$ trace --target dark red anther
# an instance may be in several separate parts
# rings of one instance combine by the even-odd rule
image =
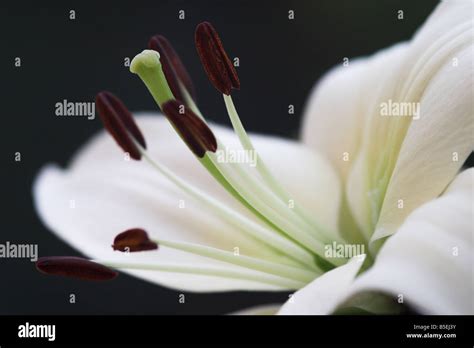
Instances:
[[[40,257],[36,263],[36,268],[42,273],[50,275],[57,275],[85,280],[92,280],[97,281],[110,280],[117,277],[118,273],[115,271],[105,266],[95,262],[90,261],[86,259],[78,257],[60,256],[56,256],[52,257]]]
[[[142,229],[138,228],[134,228],[125,231],[117,235],[114,240],[112,247],[115,250],[126,252],[133,252],[150,250],[154,250],[158,249],[158,244],[150,240],[148,236],[147,232]]]
[[[131,158],[137,160],[141,160],[141,155],[133,140],[137,142],[144,148],[146,148],[145,140],[132,115],[123,103],[118,98],[108,91],[102,91],[96,95],[96,105],[100,117],[106,129],[110,133],[117,143],[124,151],[129,153]]]
[[[217,149],[217,142],[213,133],[204,121],[182,103],[176,100],[172,100],[165,103],[162,109],[165,115],[183,140],[194,154],[200,158],[204,156],[207,151],[215,152]]]
[[[217,90],[224,94],[229,95],[232,88],[236,89],[240,89],[240,82],[236,71],[231,61],[227,55],[217,32],[209,22],[203,22],[197,26],[195,34],[195,43],[198,54],[205,70],[211,82]]]
[[[179,100],[184,100],[184,97],[180,87],[180,82],[186,89],[193,99],[196,100],[196,93],[190,76],[180,58],[177,54],[173,47],[165,37],[161,35],[155,35],[149,40],[148,45],[149,48],[160,53],[160,60],[165,77],[175,98]]]

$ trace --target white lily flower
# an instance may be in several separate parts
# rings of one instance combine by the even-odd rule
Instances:
[[[473,313],[473,168],[459,173],[464,162],[474,148],[473,91],[473,36],[472,13],[474,1],[448,0],[442,2],[411,41],[393,46],[371,57],[356,60],[329,73],[317,87],[310,99],[304,119],[301,143],[269,136],[246,134],[229,94],[240,85],[234,71],[226,63],[226,57],[219,39],[208,23],[200,24],[197,33],[198,50],[211,81],[223,94],[235,132],[204,121],[191,97],[192,91],[183,75],[179,74],[178,91],[167,71],[164,60],[169,53],[158,39],[161,56],[147,50],[135,57],[130,70],[138,74],[192,152],[179,139],[164,117],[157,114],[139,113],[134,117],[148,144],[141,140],[111,95],[103,95],[97,100],[110,109],[111,117],[104,117],[108,129],[139,163],[120,153],[112,140],[104,131],[97,135],[77,153],[66,171],[52,164],[43,168],[34,185],[35,205],[44,223],[62,239],[99,263],[165,286],[188,291],[265,290],[298,290],[284,306],[262,307],[241,313],[326,314],[354,307],[372,313],[390,312],[394,309],[378,294],[386,294],[422,313],[439,314]],[[144,242],[159,244],[160,249],[123,254],[109,247],[118,232],[136,227],[146,230],[150,239]],[[218,158],[224,149],[238,149],[241,144],[248,155],[258,151],[254,167],[248,163],[224,163]],[[364,246],[366,255],[327,255],[328,245]],[[401,115],[390,107],[413,106],[409,115]],[[220,55],[222,65],[213,67],[209,52]],[[170,101],[179,92],[186,106]]]

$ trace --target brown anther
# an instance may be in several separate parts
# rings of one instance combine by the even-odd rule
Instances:
[[[154,250],[158,249],[158,244],[150,240],[148,236],[147,232],[142,229],[138,228],[134,228],[125,231],[117,235],[114,240],[112,247],[114,250],[118,250],[124,252],[134,252],[150,250]]]
[[[164,74],[171,90],[175,98],[179,100],[185,100],[180,86],[180,82],[184,86],[193,99],[196,100],[196,95],[191,78],[180,58],[168,40],[163,35],[155,35],[149,40],[148,45],[149,48],[160,53],[160,60]]]
[[[234,66],[224,50],[222,43],[216,31],[209,22],[203,22],[198,25],[195,32],[195,43],[197,51],[203,66],[211,82],[217,90],[224,94],[229,95],[232,88],[236,89],[240,89],[240,82]]]
[[[215,152],[217,149],[217,142],[213,133],[204,121],[182,103],[176,100],[172,100],[165,103],[162,109],[165,115],[171,123],[180,136],[190,149],[197,157],[202,158],[207,151]]]
[[[86,259],[78,257],[60,256],[56,256],[52,257],[40,257],[36,263],[36,268],[42,273],[50,275],[57,275],[85,280],[92,280],[97,281],[110,280],[117,277],[118,273],[115,271],[105,266],[95,262],[90,261]]]
[[[132,115],[123,103],[118,98],[108,91],[102,91],[96,95],[96,105],[100,117],[106,129],[110,133],[117,143],[124,151],[129,153],[131,158],[137,160],[141,160],[141,155],[133,140],[137,142],[144,148],[146,148],[145,140]]]

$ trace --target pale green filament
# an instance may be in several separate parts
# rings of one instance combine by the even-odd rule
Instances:
[[[251,191],[255,192],[259,198],[266,197],[274,192],[268,192],[265,187],[263,187],[251,176],[242,168],[238,165],[230,167],[230,170],[235,172],[238,177],[242,178],[246,185]],[[206,120],[202,114],[187,90],[181,84],[182,91],[185,101],[189,108],[205,122],[207,123]],[[225,181],[227,180],[221,178],[221,175],[216,175],[220,178],[216,178],[222,185],[231,186]],[[322,237],[329,241],[335,240],[340,243],[340,239],[335,239],[332,236],[328,238],[327,234],[323,234]],[[219,149],[226,148],[224,144],[217,138],[218,147]],[[267,204],[275,203],[276,205],[281,207],[281,202],[271,199],[271,203],[267,200]],[[288,206],[284,205],[285,210],[284,214],[293,212]],[[242,197],[238,197],[234,194],[231,194],[237,199],[247,206],[247,202],[242,202]],[[215,163],[215,156],[211,159],[214,163],[214,166],[220,168],[223,166]],[[213,169],[207,168],[214,173],[217,174],[217,168]],[[295,203],[295,206],[298,210],[298,207]],[[211,154],[205,154],[208,156]],[[289,204],[289,201],[285,202]],[[213,174],[213,176],[217,176]],[[301,224],[299,224],[300,228]]]
[[[300,243],[308,247],[321,256],[323,255],[324,245],[319,240],[314,238],[311,233],[316,226],[317,231],[322,233],[318,236],[328,242],[334,240],[337,242],[341,242],[334,234],[329,237],[329,234],[321,227],[315,223],[310,225],[307,218],[304,224],[299,220],[299,216],[295,216],[293,210],[280,199],[277,198],[273,192],[269,191],[239,166],[227,166],[218,162],[215,154],[207,153],[200,161],[221,185],[238,200],[245,206],[251,210],[255,215]],[[182,86],[187,105],[204,121],[204,117],[184,87]],[[345,263],[344,259],[331,260],[331,263],[338,265]],[[232,172],[236,172],[237,176],[243,184],[239,185],[239,181],[232,176]],[[226,147],[219,141],[218,142],[218,148]],[[250,143],[247,135],[242,133],[238,136],[246,137]],[[257,160],[257,165],[264,163],[260,160]],[[236,115],[239,124],[242,126],[238,115]],[[224,99],[231,101],[230,97]],[[255,151],[253,147],[249,150]],[[271,175],[267,169],[268,175]]]
[[[190,94],[181,82],[180,84],[181,92],[182,92],[185,104],[203,121],[207,124],[207,122],[199,109]]]
[[[266,165],[253,145],[241,121],[234,104],[231,96],[229,95],[223,94],[224,101],[234,130],[237,135],[242,146],[246,151],[255,153],[256,157],[256,168],[263,180],[282,201],[286,206],[291,199],[290,196],[284,188],[273,175]],[[326,239],[334,240],[335,233],[330,233],[305,211],[303,209],[296,201],[292,210],[295,212],[303,219],[313,232],[319,232],[318,235]],[[336,241],[341,242],[338,238]]]
[[[254,151],[257,156],[256,166],[264,180],[267,179],[267,184],[273,191],[267,191],[256,179],[251,176],[238,165],[234,166],[230,166],[230,170],[226,170],[227,176],[223,174],[226,178],[224,179],[216,177],[215,172],[218,167],[222,173],[224,166],[216,161],[215,155],[207,154],[210,158],[216,168],[211,168],[211,165],[203,163],[211,172],[217,180],[229,190],[229,176],[231,171],[234,171],[243,181],[250,192],[260,199],[264,200],[266,204],[273,208],[278,207],[278,212],[284,216],[288,214],[293,215],[288,219],[297,224],[299,229],[305,229],[309,234],[316,233],[321,238],[329,242],[334,241],[342,243],[341,239],[337,237],[335,233],[330,233],[313,219],[295,202],[294,208],[291,208],[287,205],[290,200],[289,196],[284,189],[274,177],[265,165],[258,153],[253,146],[250,139],[246,133],[244,128],[236,111],[230,96],[224,95],[224,98],[234,130],[237,134],[242,145],[247,151]],[[181,85],[185,101],[189,108],[205,122],[206,120],[196,105],[185,87]],[[247,206],[248,202],[242,202],[243,197],[237,197],[232,193],[233,196]],[[218,139],[218,149],[226,148]],[[300,217],[304,220],[305,226],[298,220]],[[280,199],[276,199],[275,194],[278,194]],[[296,211],[299,216],[294,216]]]
[[[202,164],[217,181],[234,197],[257,217],[273,229],[271,231],[247,219],[243,216],[222,205],[177,177],[166,168],[152,161],[140,147],[146,160],[186,192],[195,198],[205,202],[208,207],[225,219],[235,227],[250,233],[254,238],[304,264],[312,269],[318,269],[314,262],[314,254],[324,259],[325,245],[323,241],[335,240],[334,235],[329,236],[324,229],[312,220],[295,204],[295,211],[288,206],[289,201],[288,196],[284,190],[274,178],[258,156],[257,167],[266,185],[263,185],[238,165],[230,165],[219,163],[215,154],[208,152],[199,160]],[[160,108],[165,102],[174,98],[162,70],[158,52],[146,50],[133,59],[130,70],[140,76]],[[230,98],[225,97],[226,105],[233,115],[231,119],[235,129],[245,149],[255,151],[240,121]],[[187,91],[181,83],[186,103],[200,118],[205,120]],[[334,258],[326,261],[335,265],[342,265],[348,260]],[[223,145],[218,141],[219,147]]]
[[[261,186],[257,181],[238,165],[234,166],[230,166],[230,170],[235,172],[237,176],[243,179],[250,192],[254,192],[257,197],[261,198],[266,197],[266,203],[280,208],[278,212],[285,214],[292,213],[292,209],[288,206],[278,200],[273,198],[274,196],[273,192],[268,192],[265,187]],[[222,174],[219,174],[217,168],[221,169],[223,165],[216,162],[215,156],[208,153],[206,156],[210,159],[205,159],[201,160],[207,168],[220,184],[224,185],[228,191],[232,191],[231,194],[243,204],[249,208],[247,200],[246,201],[232,189],[228,181],[224,178]],[[194,102],[189,93],[183,85],[181,86],[185,101],[189,108],[205,122],[207,123],[204,117]],[[217,139],[219,149],[225,148],[225,146]],[[323,235],[325,239],[335,240],[331,237],[327,239],[327,235]],[[206,162],[212,161],[213,165]],[[253,211],[258,215],[262,215],[255,211]],[[303,226],[296,221],[301,228]]]
[[[274,177],[268,168],[262,160],[252,144],[251,140],[248,136],[245,129],[235,108],[234,104],[230,95],[223,94],[224,101],[234,130],[236,133],[242,146],[246,151],[253,152],[256,154],[256,168],[262,177],[265,182],[272,188],[274,192],[286,202],[288,202],[290,198],[288,194]]]
[[[232,252],[197,244],[191,243],[168,241],[160,239],[154,239],[154,241],[160,245],[206,257],[243,267],[295,280],[303,282],[309,282],[317,277],[320,273],[313,272],[302,268],[283,265],[282,264],[243,255],[237,255]]]
[[[263,273],[244,269],[240,270],[236,270],[224,268],[205,266],[170,264],[138,263],[132,263],[115,261],[101,260],[91,260],[107,267],[118,269],[130,269],[156,271],[179,273],[220,277],[230,279],[235,279],[251,281],[259,283],[271,285],[279,287],[283,289],[298,289],[306,285],[306,283]]]
[[[324,256],[325,246],[322,242],[293,223],[293,221],[282,216],[275,208],[282,202],[276,200],[274,205],[267,205],[257,196],[250,190],[246,184],[233,179],[230,173],[225,165],[217,165],[215,159],[212,154],[207,153],[200,161],[217,180],[233,195],[236,193],[241,197],[236,197],[257,216],[272,226],[315,253],[322,257]],[[332,259],[327,261],[335,265],[340,265],[345,263],[346,259]],[[228,185],[231,186],[230,190]]]
[[[152,160],[136,141],[136,144],[144,158],[156,169],[163,175],[185,192],[205,205],[212,211],[234,227],[252,236],[252,237],[286,255],[312,269],[318,270],[314,263],[313,256],[304,249],[287,239],[275,234],[224,205],[175,175],[172,171],[159,163]]]

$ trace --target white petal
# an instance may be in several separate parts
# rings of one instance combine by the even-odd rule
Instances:
[[[349,155],[357,153],[360,141],[362,130],[358,123],[363,122],[362,101],[364,86],[364,77],[367,73],[367,67],[364,60],[358,59],[346,67],[334,68],[323,77],[321,81],[317,83],[310,95],[304,113],[301,134],[302,141],[327,157],[344,178],[348,175],[350,161],[343,161],[344,152]]]
[[[420,29],[416,33],[413,39],[409,52],[407,53],[408,59],[404,63],[406,69],[413,68],[416,70],[415,64],[418,60],[423,61],[430,58],[429,55],[432,54],[428,49],[434,47],[437,40],[441,39],[445,34],[456,28],[459,28],[463,25],[470,24],[472,27],[472,12],[474,9],[474,0],[442,0]]]
[[[397,68],[407,53],[409,43],[400,43],[380,52],[369,59],[366,66],[367,71],[364,77],[367,82],[364,92],[365,96],[363,107],[359,107],[364,116],[359,116],[360,122],[354,126],[358,129],[353,132],[360,132],[362,139],[358,147],[353,149],[348,162],[349,172],[346,182],[346,197],[352,213],[359,227],[367,237],[372,231],[373,222],[371,199],[371,189],[368,179],[371,169],[366,163],[370,163],[373,147],[373,143],[377,143],[374,149],[377,153],[385,147],[381,141],[387,140],[378,134],[380,129],[386,119],[381,119],[378,114],[374,114],[374,110],[379,110],[380,101],[389,99],[396,87],[397,78],[399,73]],[[376,137],[380,137],[380,142],[375,141]]]
[[[416,61],[429,58],[428,47],[444,34],[464,23],[469,22],[472,16],[473,6],[473,0],[453,0],[441,2],[425,24],[417,33],[413,42],[407,50],[408,43],[403,43],[382,51],[374,56],[367,59],[350,59],[348,66],[337,67],[326,74],[322,80],[318,82],[309,99],[304,115],[303,127],[301,133],[303,141],[314,148],[319,152],[326,154],[345,177],[351,162],[341,162],[342,154],[347,151],[352,157],[357,154],[365,121],[369,117],[368,113],[374,105],[380,86],[386,82],[386,75],[399,70],[404,73],[414,66]]]
[[[334,68],[323,77],[317,84],[311,93],[304,114],[301,135],[302,141],[318,152],[325,155],[339,172],[344,181],[359,151],[363,134],[363,127],[374,100],[374,96],[383,80],[388,67],[394,67],[406,50],[406,43],[395,45],[368,58],[351,59],[348,66],[342,66]],[[348,160],[344,159],[347,153]]]
[[[386,72],[381,73],[380,88],[373,91],[373,104],[366,119],[360,152],[349,174],[347,195],[356,219],[367,238],[371,237],[380,218],[379,230],[373,239],[392,234],[407,215],[418,205],[436,197],[453,178],[472,148],[472,53],[472,1],[444,1],[437,9],[409,44],[400,59],[391,65],[385,65]],[[411,116],[384,116],[382,106],[392,102],[420,103],[421,119],[413,121]],[[452,163],[452,155],[454,151],[458,152],[458,163]],[[404,209],[398,209],[399,199],[404,200]],[[458,58],[460,64],[453,66],[453,58]]]
[[[336,68],[329,72],[313,91],[305,112],[302,133],[302,140],[317,152],[326,156],[338,171],[345,187],[350,192],[347,196],[348,203],[342,205],[339,227],[343,236],[348,240],[363,242],[367,237],[363,238],[357,227],[368,225],[369,206],[365,205],[367,188],[363,179],[367,176],[364,165],[365,153],[360,154],[363,138],[364,127],[381,84],[389,84],[395,72],[387,73],[387,67],[396,66],[406,52],[407,44],[403,43],[393,46],[376,54],[370,58],[350,60],[349,66]],[[354,174],[348,177],[351,170]]]
[[[305,287],[296,292],[283,306],[278,313],[281,315],[315,315],[328,314],[334,311],[337,306],[347,293],[347,291],[351,285],[365,258],[365,255],[360,255],[353,258],[346,264],[324,274]]]
[[[279,304],[271,304],[267,305],[262,305],[248,308],[231,313],[229,314],[232,315],[245,315],[243,316],[250,315],[272,315],[276,314],[281,307],[283,305]]]
[[[376,231],[372,237],[372,241],[393,234],[407,216],[418,206],[436,197],[443,191],[459,170],[466,159],[474,148],[474,138],[473,85],[474,77],[472,65],[474,47],[470,45],[456,55],[459,65],[448,64],[438,73],[433,78],[423,95],[421,102],[421,119],[412,121],[403,143],[384,201]],[[403,200],[403,209],[397,209],[398,200]]]
[[[432,314],[473,314],[473,279],[472,266],[474,262],[473,226],[474,206],[474,169],[469,169],[460,174],[441,197],[422,206],[413,212],[395,234],[389,238],[380,251],[374,266],[356,280],[351,295],[364,291],[382,291],[397,297],[402,294],[404,301],[421,313]]]
[[[102,132],[90,141],[74,158],[67,171],[54,166],[45,167],[36,180],[34,187],[35,204],[42,219],[47,226],[65,241],[92,258],[108,259],[123,256],[113,252],[110,246],[116,234],[131,227],[141,227],[157,238],[198,243],[231,251],[237,246],[241,254],[269,259],[279,258],[248,237],[231,228],[180,191],[146,163],[124,160],[123,154],[108,134]],[[338,192],[337,180],[328,164],[301,146],[292,142],[269,137],[255,136],[253,141],[268,163],[299,200],[303,201],[312,209],[319,206],[323,214],[335,217],[338,203],[324,200],[331,191]],[[181,176],[221,201],[247,214],[207,173],[182,142],[165,119],[156,114],[137,117],[137,121],[145,136],[151,156],[165,164]],[[242,289],[275,289],[278,287],[263,285],[259,283],[213,277],[143,271],[131,271],[130,273],[150,281],[177,288],[198,291]],[[157,252],[133,253],[133,261],[185,263],[189,264],[231,266],[163,247]],[[213,129],[225,143],[238,143],[232,132],[214,125]],[[323,196],[311,195],[310,192],[323,192]],[[180,200],[184,200],[185,209],[179,208]],[[303,192],[305,188],[302,182],[307,183],[308,192]]]

